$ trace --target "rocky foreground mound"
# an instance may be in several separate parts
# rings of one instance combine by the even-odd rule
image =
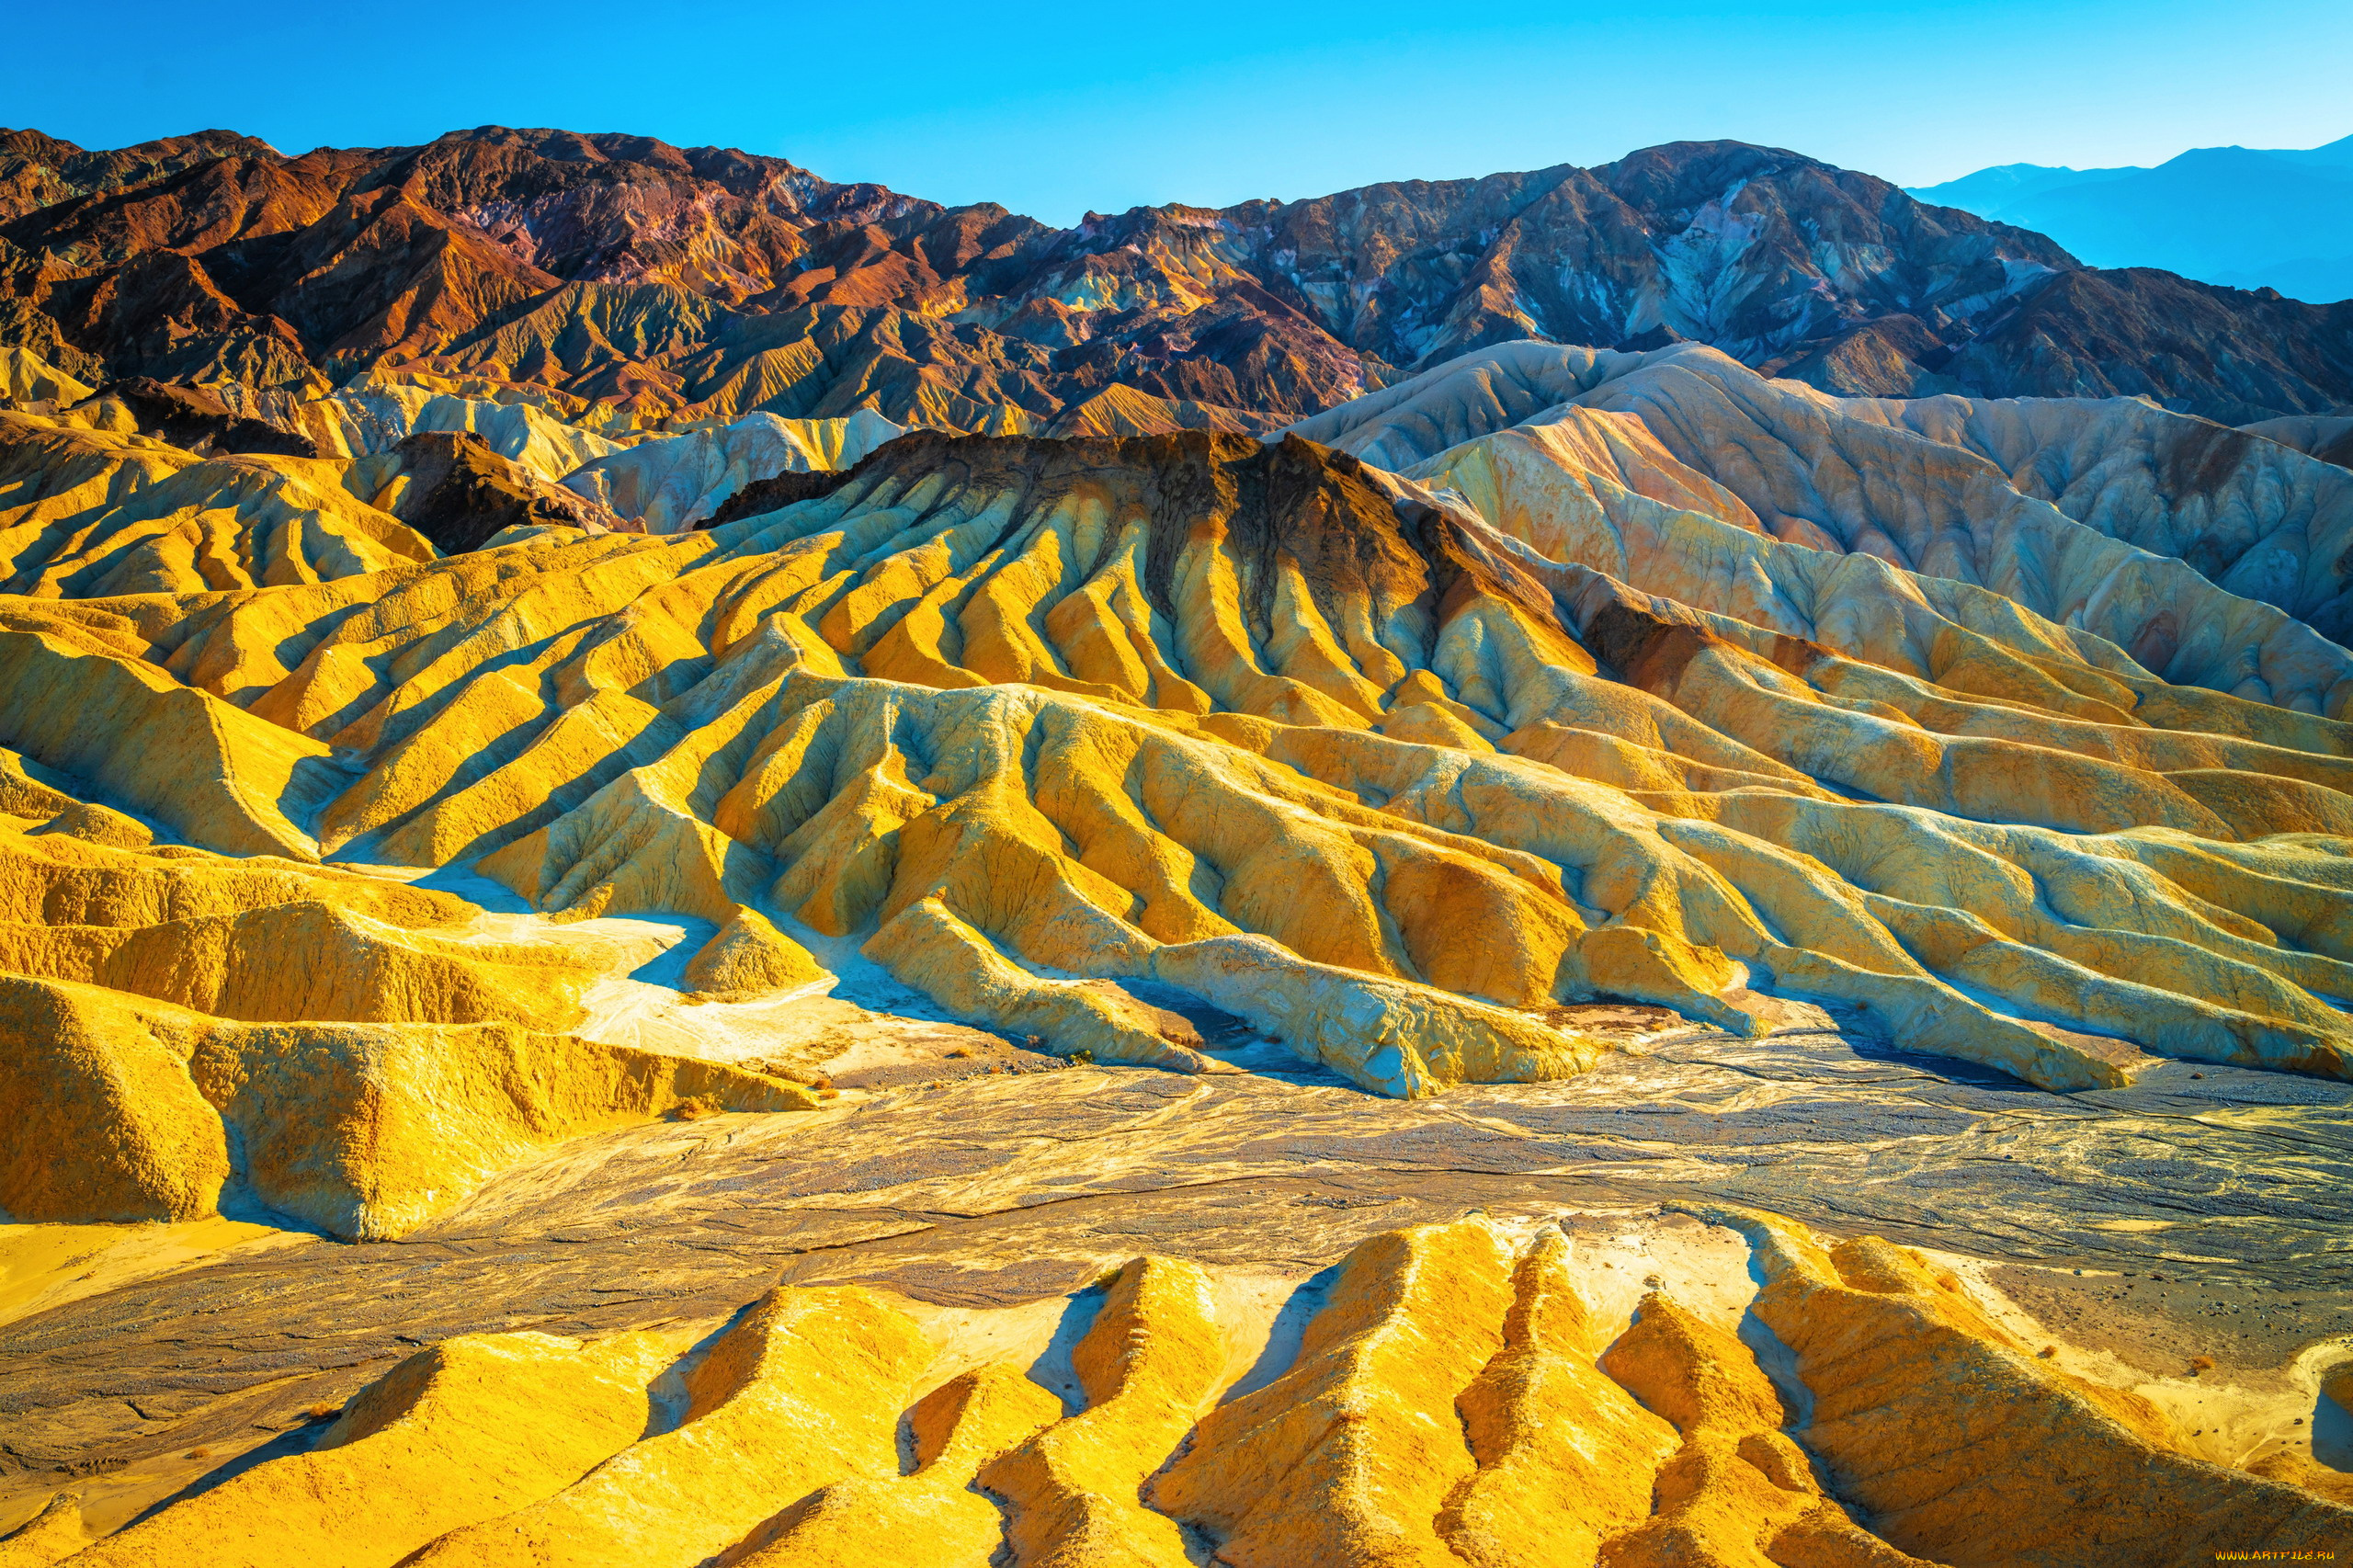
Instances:
[[[1222,1275],[1179,1258],[1134,1257],[1049,1321],[947,1312],[858,1286],[773,1290],[688,1350],[678,1332],[631,1334],[592,1344],[531,1332],[459,1336],[417,1353],[358,1392],[302,1451],[249,1467],[88,1547],[76,1505],[63,1501],[0,1548],[0,1562],[223,1567],[301,1561],[351,1564],[877,1565],[1021,1563],[1294,1565],[1796,1564],[1849,1568],[1948,1563],[2186,1562],[2232,1550],[2327,1552],[2353,1535],[2353,1508],[2293,1483],[2231,1471],[2174,1451],[2167,1418],[2144,1400],[2071,1376],[1986,1315],[1954,1275],[1873,1237],[1826,1248],[1801,1225],[1733,1210],[1707,1216],[1744,1234],[1763,1286],[1749,1309],[1630,1278],[1547,1225],[1531,1233],[1476,1218],[1376,1234],[1290,1300],[1288,1333]]]
[[[881,1562],[913,1529],[974,1562],[2159,1562],[2340,1540],[2334,1251],[2353,996],[2353,474],[2292,446],[2135,402],[1839,399],[1691,345],[1636,354],[1511,343],[1259,437],[1218,428],[1053,439],[756,415],[645,431],[480,381],[368,378],[299,403],[85,384],[18,356],[0,440],[0,1244],[24,1249],[0,1303],[2,1503],[47,1500],[58,1468],[104,1483],[0,1550],[108,1562]],[[2124,1330],[2082,1345],[2018,1295],[1853,1232],[1896,1235],[2165,1280],[2232,1258],[2293,1293],[2218,1394],[2200,1340],[2146,1367]],[[1610,1300],[1542,1230],[1566,1212],[1680,1207],[1751,1238],[1703,1301]],[[983,1216],[1103,1203],[1086,1244],[980,1236],[884,1272],[862,1249]],[[1297,1283],[1355,1246],[1282,1331],[1220,1303],[1237,1258]],[[1478,1174],[1556,1182],[1506,1220],[1455,1221]],[[1069,1391],[1008,1353],[1065,1297]],[[1289,1172],[1354,1165],[1408,1176],[1272,1199]],[[762,1296],[784,1257],[840,1251],[844,1271]],[[211,1444],[299,1427],[249,1469]],[[340,1418],[293,1421],[293,1390]]]

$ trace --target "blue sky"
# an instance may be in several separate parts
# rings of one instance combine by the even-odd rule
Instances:
[[[0,28],[14,60],[0,96],[0,120],[103,147],[214,125],[246,131],[286,149],[415,142],[452,128],[491,123],[622,131],[784,155],[835,179],[869,179],[949,203],[989,199],[1058,223],[1143,202],[1307,197],[1384,178],[1446,177],[1605,160],[1661,141],[1724,137],[1781,145],[1909,184],[1934,183],[1993,163],[2150,164],[2196,145],[2309,146],[2353,133],[2353,4],[2094,0],[1860,6],[1841,0],[1643,0],[1639,6],[1199,0],[1177,6],[608,4],[448,3],[68,6],[6,0]]]

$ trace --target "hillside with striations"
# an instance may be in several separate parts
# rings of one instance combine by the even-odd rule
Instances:
[[[403,367],[539,384],[613,404],[640,420],[767,411],[799,418],[872,406],[893,419],[977,432],[1122,434],[1138,401],[1165,426],[1251,427],[1314,412],[1472,349],[1529,336],[1606,347],[1693,339],[1839,392],[2137,396],[2231,422],[2322,412],[2353,400],[2353,306],[2312,307],[2144,270],[2091,271],[2042,236],[1919,201],[1883,181],[1783,151],[1729,142],[1670,143],[1601,166],[1372,186],[1310,200],[1139,209],[1057,231],[990,204],[950,209],[870,185],[836,185],[783,160],[625,136],[483,128],[413,148],[316,151],[293,157],[226,131],[97,153],[29,131],[0,132],[0,344],[21,346],[88,381],[143,375],[319,390],[370,369]]]
[[[764,1564],[1121,1565],[2081,1565],[2327,1551],[2353,1532],[2353,506],[2335,315],[2149,273],[2091,272],[2046,243],[1787,153],[1681,143],[1605,165],[1209,210],[1149,209],[1064,231],[645,138],[478,131],[413,149],[282,154],[222,132],[105,154],[9,132],[0,267],[0,1564]]]

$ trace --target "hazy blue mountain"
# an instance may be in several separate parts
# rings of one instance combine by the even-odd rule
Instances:
[[[2028,164],[2013,164],[1988,167],[1937,186],[1906,188],[1917,198],[2007,222],[2003,210],[2014,204],[2053,188],[2148,172],[2139,167],[2088,170]]]
[[[2302,150],[2195,149],[2154,168],[2076,169],[2029,165],[1996,165],[1938,186],[1911,189],[1917,198],[2045,233],[2093,267],[2158,267],[2199,280],[2249,289],[2270,287],[2290,297],[2324,303],[2353,296],[2353,135],[2321,147]]]
[[[2323,167],[2353,168],[2353,135],[2310,150],[2271,150],[2269,155],[2288,162]]]

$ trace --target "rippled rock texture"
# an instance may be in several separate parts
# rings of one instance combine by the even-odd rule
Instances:
[[[2328,1551],[2353,1528],[2353,1507],[2184,1452],[2164,1415],[2142,1396],[2073,1375],[1989,1316],[1972,1287],[1924,1256],[1869,1236],[1829,1248],[1797,1223],[1749,1210],[1708,1210],[1628,1255],[1624,1238],[1479,1216],[1373,1233],[1303,1284],[1147,1254],[1047,1309],[950,1310],[866,1286],[781,1286],[716,1325],[583,1340],[535,1331],[459,1335],[400,1360],[282,1453],[187,1493],[71,1558],[88,1564],[424,1563],[875,1564],[1045,1563],[1409,1564],[1943,1563],[2189,1562],[2221,1550]],[[85,1539],[71,1501],[29,1526],[16,1562],[54,1561]]]
[[[1264,436],[1243,428],[985,436],[759,413],[658,430],[598,419],[561,392],[422,375],[237,411],[310,447],[226,451],[136,400],[19,358],[0,435],[0,1226],[1,1521],[88,1482],[0,1551],[129,1562],[881,1562],[911,1531],[972,1562],[2158,1562],[2336,1540],[2343,1513],[2341,1199],[2353,989],[2351,476],[2290,445],[2134,401],[1838,398],[1694,344],[1629,353],[1508,342]],[[1645,1296],[1576,1251],[1597,1224],[1711,1259]]]

